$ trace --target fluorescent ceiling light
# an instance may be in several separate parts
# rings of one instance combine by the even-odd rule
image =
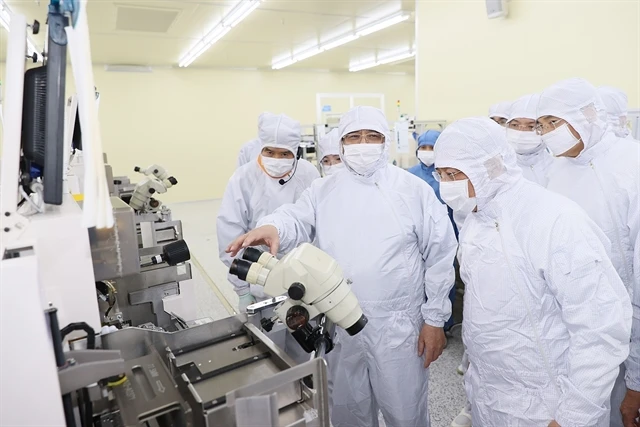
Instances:
[[[357,36],[365,36],[389,27],[391,26],[409,19],[410,15],[411,14],[401,11],[397,13],[381,20],[375,22],[366,26],[360,30],[356,31]]]
[[[231,29],[237,25],[259,6],[262,0],[240,0],[232,10],[219,22],[180,59],[179,63],[179,67],[187,67],[214,44],[227,34]]]
[[[392,53],[379,59],[374,59],[357,63],[351,65],[349,69],[350,72],[356,72],[375,67],[381,65],[387,64],[411,58],[415,56],[415,51],[413,50],[403,51]]]
[[[288,66],[331,49],[338,47],[364,36],[368,35],[409,19],[411,13],[400,11],[399,12],[369,24],[360,29],[356,29],[355,32],[350,32],[334,39],[330,40],[296,54],[279,59],[275,59],[272,63],[272,69],[277,70]]]
[[[0,0],[0,24],[8,32],[10,31],[10,27],[11,15],[10,10],[4,1]],[[34,53],[38,53],[38,49],[29,36],[27,36],[27,54],[31,57]],[[38,62],[42,62],[42,55],[38,55]]]

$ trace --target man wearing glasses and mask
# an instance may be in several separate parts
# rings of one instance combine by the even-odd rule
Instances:
[[[548,189],[568,197],[581,206],[606,235],[611,243],[610,259],[631,296],[634,308],[630,355],[627,361],[621,366],[620,375],[613,391],[611,405],[612,426],[622,426],[621,411],[626,420],[625,425],[632,425],[638,414],[640,407],[640,288],[634,265],[634,253],[640,253],[637,247],[640,233],[640,145],[634,141],[616,136],[612,128],[608,126],[606,112],[596,88],[583,79],[574,78],[556,83],[543,91],[538,107],[538,131],[544,143],[558,159],[558,166],[550,171]]]
[[[338,328],[335,349],[327,355],[330,382],[332,423],[335,427],[378,426],[377,414],[380,409],[388,426],[428,426],[428,365],[439,357],[445,344],[443,325],[452,312],[448,294],[454,283],[453,263],[457,245],[446,207],[441,204],[428,184],[411,174],[388,163],[390,141],[388,123],[382,111],[371,107],[356,107],[342,117],[339,128],[340,156],[348,170],[314,182],[296,203],[283,206],[257,223],[258,228],[237,239],[227,249],[233,255],[244,247],[263,244],[270,246],[272,253],[290,251],[303,242],[315,241],[317,246],[337,260],[347,278],[353,280],[352,289],[369,321],[361,333],[352,337]]]

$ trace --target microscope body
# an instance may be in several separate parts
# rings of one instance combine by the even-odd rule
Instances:
[[[280,260],[265,252],[249,247],[243,255],[243,260],[235,259],[229,272],[252,284],[262,285],[266,294],[275,297],[285,294],[289,297],[275,308],[276,315],[287,327],[303,348],[308,352],[312,351],[318,340],[329,339],[325,344],[330,350],[330,337],[325,337],[326,331],[324,325],[318,330],[310,326],[309,321],[323,314],[331,322],[343,328],[351,335],[358,334],[367,323],[367,319],[362,312],[357,299],[350,288],[350,282],[344,278],[342,270],[334,259],[315,246],[305,243],[287,254]]]

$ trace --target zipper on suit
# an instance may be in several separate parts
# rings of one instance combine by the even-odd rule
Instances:
[[[550,363],[541,341],[537,323],[535,322],[528,302],[522,289],[520,282],[515,280],[515,277],[505,244],[503,235],[500,230],[499,222],[495,220],[495,227],[500,239],[501,245],[511,280],[517,285],[518,292],[525,306],[528,318],[533,330],[537,347],[542,359],[545,370],[546,370],[551,382],[559,394],[562,394],[560,389],[556,382],[556,378],[551,369]]]
[[[606,198],[606,193],[601,182],[598,174],[592,161],[590,161],[589,164],[595,175],[599,186],[602,192],[605,197],[604,199],[610,216],[614,226],[614,230],[619,253],[621,257],[624,268],[626,278],[624,280],[625,288],[627,288],[627,284],[631,285],[631,278],[628,269],[627,260],[623,249],[622,242],[619,229],[617,220],[614,216],[609,202]]]

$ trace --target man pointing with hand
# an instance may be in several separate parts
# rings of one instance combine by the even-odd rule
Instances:
[[[234,257],[243,247],[267,244],[272,253],[286,253],[304,242],[312,242],[335,259],[352,282],[352,287],[369,322],[360,334],[350,337],[342,330],[337,331],[334,350],[328,355],[333,426],[378,426],[377,411],[381,410],[388,427],[429,426],[428,398],[428,365],[439,357],[446,342],[442,327],[451,314],[451,304],[447,296],[454,283],[453,263],[457,245],[446,207],[441,204],[428,184],[403,170],[388,164],[389,136],[388,122],[382,111],[371,107],[356,107],[343,116],[340,122],[340,155],[349,173],[336,174],[312,183],[295,204],[284,205],[259,221],[256,229],[236,239],[226,250]]]

